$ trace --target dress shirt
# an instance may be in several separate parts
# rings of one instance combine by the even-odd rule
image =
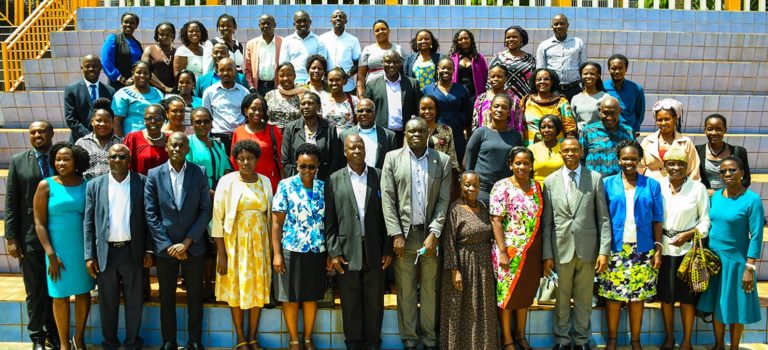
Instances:
[[[91,101],[94,101],[99,98],[99,82],[93,83],[84,78],[85,79],[83,79],[86,85],[88,92],[91,97]],[[94,95],[93,91],[94,93],[95,91],[95,97]]]
[[[109,227],[108,242],[123,242],[131,240],[131,235],[130,218],[131,212],[130,177],[130,173],[120,183],[114,178],[112,174],[108,174],[108,181],[109,217]]]
[[[536,64],[537,68],[549,68],[553,70],[558,74],[561,84],[569,84],[580,80],[579,68],[587,59],[585,45],[581,39],[576,37],[570,36],[566,37],[563,41],[559,41],[553,36],[540,44],[537,50],[536,59]]]
[[[400,75],[396,81],[392,82],[385,77],[384,79],[386,86],[388,111],[389,115],[388,122],[388,129],[395,131],[402,131],[404,128],[402,110],[402,93],[400,84],[402,77]]]
[[[365,147],[365,162],[367,166],[376,167],[376,163],[378,158],[378,140],[376,127],[375,125],[368,129],[364,129],[358,126],[358,135],[360,135],[364,143]]]
[[[364,169],[363,173],[359,175],[348,166],[347,166],[356,202],[361,229],[362,236],[365,236],[365,227],[364,223],[365,215],[365,202],[367,190],[367,180],[368,170],[367,165]]]
[[[582,166],[580,164],[575,170],[568,169],[565,165],[562,167],[563,177],[563,182],[565,190],[566,196],[570,193],[570,184],[571,178],[569,174],[572,171],[576,172],[575,181],[577,189],[579,187],[581,174],[582,170]]]
[[[259,69],[258,77],[260,81],[270,81],[274,80],[276,66],[275,68],[276,47],[274,36],[272,40],[268,45],[262,38],[262,42],[258,45],[259,49],[257,53],[259,60],[258,70]]]
[[[303,85],[309,81],[308,72],[306,68],[306,62],[310,55],[318,54],[327,58],[328,54],[326,48],[321,42],[319,37],[310,31],[307,36],[303,39],[295,32],[283,38],[279,60],[279,63],[289,62],[293,64],[296,74],[295,85]]]
[[[411,225],[420,225],[426,223],[426,209],[428,172],[428,151],[427,149],[421,157],[417,157],[408,147],[408,152],[410,157],[411,175],[411,204],[412,212]]]
[[[245,96],[249,94],[248,90],[240,84],[235,83],[233,87],[228,89],[222,86],[220,81],[207,88],[203,93],[203,106],[211,112],[213,121],[211,133],[220,133],[231,134],[239,126],[245,124],[245,119],[240,108],[240,105]]]
[[[358,39],[354,36],[345,31],[339,37],[332,30],[321,35],[320,39],[325,46],[328,52],[328,70],[337,67],[342,68],[345,72],[349,72],[353,67],[355,62],[359,61],[361,53],[361,48]],[[354,90],[356,85],[356,75],[351,75],[344,87],[343,90],[347,92]]]
[[[709,215],[710,207],[710,201],[706,187],[698,181],[688,180],[684,183],[678,193],[672,194],[668,177],[659,179],[664,205],[664,230],[686,231],[696,227],[699,231],[702,237],[707,237],[711,224]],[[672,256],[680,256],[684,255],[692,248],[692,241],[687,242],[679,247],[670,244],[670,238],[662,234],[663,255]]]
[[[174,197],[174,201],[178,209],[180,209],[182,204],[181,201],[182,194],[184,190],[183,188],[185,171],[187,167],[187,163],[186,160],[180,171],[178,173],[173,167],[169,161],[169,164],[172,189]]]
[[[621,90],[616,90],[613,79],[609,79],[603,83],[606,93],[618,99],[621,107],[620,122],[630,126],[635,132],[639,132],[644,119],[645,107],[645,95],[642,86],[625,78]]]

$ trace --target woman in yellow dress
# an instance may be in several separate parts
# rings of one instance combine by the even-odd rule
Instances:
[[[538,125],[539,132],[542,140],[528,146],[528,149],[533,153],[535,161],[533,171],[535,180],[542,186],[545,178],[562,167],[564,163],[560,153],[560,142],[557,136],[563,131],[563,125],[561,119],[555,115],[549,114],[544,116],[539,120]]]
[[[237,338],[236,350],[259,350],[257,335],[259,317],[261,308],[269,302],[271,274],[271,263],[269,245],[270,212],[272,197],[271,185],[268,178],[255,172],[256,163],[260,155],[260,146],[252,140],[244,140],[235,144],[232,154],[239,168],[238,172],[229,173],[220,179],[215,192],[213,208],[212,232],[218,251],[217,271],[215,292],[217,300],[226,302],[230,307]],[[247,337],[244,331],[244,319],[245,311],[249,311]]]

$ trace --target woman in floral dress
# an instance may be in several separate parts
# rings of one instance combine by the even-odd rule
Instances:
[[[428,142],[428,147],[448,155],[451,161],[452,166],[457,175],[461,172],[454,145],[452,129],[448,126],[437,122],[437,117],[439,112],[438,107],[438,103],[436,99],[430,95],[426,95],[419,101],[419,116],[427,122],[430,138]]]
[[[294,66],[290,62],[286,62],[279,65],[277,69],[278,85],[277,89],[267,92],[265,98],[267,105],[268,124],[276,126],[282,131],[288,123],[301,118],[300,107],[300,96],[308,90],[303,86],[296,86],[295,81],[296,75]]]
[[[489,210],[492,220],[495,243],[492,253],[492,260],[497,276],[497,304],[499,308],[499,317],[502,330],[502,343],[505,349],[532,349],[524,336],[528,308],[532,304],[542,273],[542,242],[539,232],[540,219],[543,207],[541,186],[533,179],[533,166],[534,160],[532,152],[525,147],[517,146],[508,151],[507,159],[512,175],[497,182],[491,191]],[[513,335],[511,321],[512,313],[516,316]]]

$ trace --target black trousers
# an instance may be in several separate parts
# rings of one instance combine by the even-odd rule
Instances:
[[[211,136],[219,138],[219,139],[224,145],[227,156],[229,156],[231,151],[232,141],[233,137],[231,133],[230,134],[222,133],[211,133]]]
[[[338,286],[341,302],[343,322],[343,327],[347,349],[379,349],[381,342],[381,334],[384,306],[384,283],[385,275],[380,262],[376,262],[369,266],[364,262],[363,270],[359,271],[352,271],[345,269],[345,274],[337,275]]]
[[[267,81],[259,80],[257,87],[255,87],[257,91],[262,97],[266,95],[266,93],[276,88],[275,83],[274,81]]]
[[[125,340],[124,345],[125,349],[141,348],[144,340],[139,336],[143,307],[143,279],[144,269],[139,262],[134,262],[130,244],[119,248],[109,246],[107,262],[105,269],[99,273],[97,280],[99,291],[99,308],[103,334],[102,347],[106,350],[116,350],[120,348],[121,344],[118,338],[118,325],[120,298],[121,292],[124,298],[125,310]]]
[[[582,90],[581,86],[579,82],[572,82],[574,83],[566,84],[561,84],[560,91],[562,95],[566,97],[570,104],[570,102],[574,96],[582,92]]]
[[[202,294],[204,256],[195,256],[189,255],[188,260],[180,261],[174,258],[162,257],[156,257],[158,283],[161,305],[161,336],[164,342],[177,343],[176,298],[177,277],[180,266],[187,290],[188,308],[188,334],[190,343],[201,343],[203,313]]]
[[[57,328],[54,321],[52,309],[52,299],[48,293],[46,274],[45,255],[42,251],[40,252],[25,252],[23,257],[20,261],[20,268],[22,275],[26,293],[26,302],[28,318],[29,318],[28,329],[29,336],[32,342],[37,343],[45,343],[46,338],[53,338],[58,340]]]

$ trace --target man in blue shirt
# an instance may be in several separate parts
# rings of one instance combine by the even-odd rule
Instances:
[[[217,71],[219,61],[224,58],[229,58],[230,56],[228,47],[223,43],[216,43],[212,49],[212,56],[214,69],[203,75],[197,80],[194,91],[194,95],[202,98],[203,93],[207,88],[220,81],[221,79]],[[250,88],[243,73],[238,72],[235,78],[235,82],[250,90]]]
[[[583,151],[582,163],[587,168],[601,174],[603,178],[620,173],[621,169],[616,151],[617,146],[621,140],[635,140],[634,131],[628,126],[618,121],[621,112],[621,108],[618,100],[611,96],[606,96],[601,102],[599,106],[600,116],[600,120],[587,125],[580,132],[579,143],[580,141]]]
[[[568,36],[569,23],[567,17],[562,14],[557,14],[552,18],[551,27],[555,36],[543,41],[539,46],[536,53],[536,68],[548,68],[555,71],[560,79],[559,91],[570,101],[577,94],[581,92],[581,79],[579,71],[580,66],[587,61],[587,51],[584,42],[579,38],[572,36]]]
[[[296,31],[284,38],[282,44],[279,56],[279,64],[289,62],[293,64],[296,75],[295,81],[296,85],[302,85],[309,81],[309,76],[307,71],[306,62],[309,57],[316,54],[324,57],[328,60],[328,52],[326,47],[321,41],[319,36],[310,31],[312,20],[306,11],[300,10],[294,14],[294,26]]]
[[[637,136],[639,132],[644,118],[645,108],[645,96],[642,86],[625,78],[628,67],[628,59],[624,55],[618,54],[614,54],[608,60],[608,66],[611,79],[604,83],[605,92],[619,100],[621,111],[620,122],[631,127]]]

